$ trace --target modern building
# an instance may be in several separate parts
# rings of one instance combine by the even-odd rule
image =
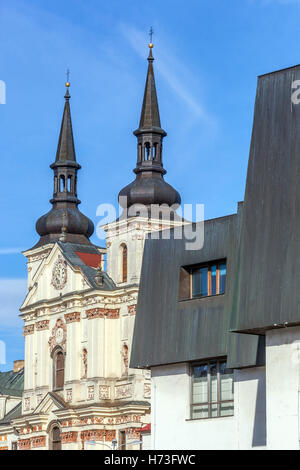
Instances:
[[[119,192],[119,201],[124,210],[120,218],[104,227],[107,235],[106,248],[94,245],[90,240],[94,227],[92,221],[78,210],[77,177],[80,167],[76,159],[70,108],[69,83],[66,83],[65,105],[55,162],[51,166],[53,173],[53,193],[51,210],[37,221],[36,228],[40,238],[34,247],[25,251],[28,273],[28,292],[21,309],[21,316],[24,321],[25,352],[24,391],[18,413],[11,416],[7,414],[0,426],[0,439],[4,435],[9,443],[17,441],[17,449],[72,449],[99,448],[140,449],[141,430],[150,423],[150,373],[146,370],[136,370],[129,367],[129,363],[145,235],[151,232],[182,224],[181,220],[169,220],[159,214],[156,218],[151,216],[151,205],[164,205],[168,207],[180,204],[180,196],[164,179],[165,171],[162,160],[162,140],[167,135],[161,127],[153,67],[152,44],[150,44],[146,84],[139,128],[134,132],[138,142],[138,154],[134,181]]]
[[[204,231],[204,243],[202,249],[186,250],[187,231],[180,239],[146,240],[131,357],[131,368],[151,370],[152,382],[151,421],[152,449],[299,449],[300,345],[300,242],[300,90],[300,65],[260,76],[258,80],[250,154],[244,202],[239,204],[236,214],[206,221],[190,228]]]

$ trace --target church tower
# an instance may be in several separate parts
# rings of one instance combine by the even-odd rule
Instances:
[[[94,232],[94,226],[93,222],[81,213],[78,208],[80,201],[77,196],[77,173],[81,166],[77,163],[76,159],[70,108],[70,104],[69,81],[66,85],[65,103],[60,133],[55,162],[49,167],[54,171],[53,192],[53,198],[51,199],[52,209],[38,220],[36,225],[36,229],[41,238],[35,247],[37,247],[61,240],[65,242],[88,244],[90,243],[89,238]]]
[[[40,238],[34,247],[24,252],[27,259],[28,279],[28,292],[20,311],[24,321],[25,359],[24,392],[20,403],[4,427],[0,425],[0,436],[8,436],[11,447],[16,446],[20,449],[86,449],[93,444],[96,449],[140,449],[140,429],[150,425],[151,380],[148,370],[130,369],[130,357],[145,237],[150,232],[157,232],[163,229],[182,225],[182,220],[173,212],[180,203],[180,194],[164,180],[165,170],[163,164],[163,139],[167,134],[161,127],[153,67],[152,43],[150,46],[146,84],[139,128],[134,132],[138,146],[135,180],[119,192],[119,200],[124,210],[120,218],[104,227],[107,234],[107,248],[95,246],[90,240],[94,227],[92,221],[80,212],[77,191],[77,174],[80,168],[76,159],[70,108],[69,82],[67,82],[63,115],[55,161],[51,166],[53,173],[53,194],[50,211],[38,219],[36,228]],[[158,213],[153,215],[153,207],[159,207]],[[103,261],[107,255],[107,272]],[[167,217],[170,207],[173,217]]]
[[[139,283],[145,238],[149,233],[182,225],[183,221],[176,215],[176,209],[180,206],[181,200],[180,194],[164,180],[165,170],[163,164],[163,140],[167,133],[162,129],[160,117],[153,65],[154,59],[152,51],[153,47],[152,41],[149,45],[148,67],[141,115],[138,129],[133,132],[137,139],[137,162],[134,171],[136,175],[135,180],[122,189],[119,194],[119,204],[123,208],[123,212],[118,220],[105,226],[104,229],[107,234],[107,272],[115,281],[119,285]]]

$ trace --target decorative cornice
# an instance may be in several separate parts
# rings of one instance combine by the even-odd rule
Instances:
[[[128,309],[128,313],[131,315],[135,315],[136,313],[136,304],[132,305],[131,305],[127,307]]]
[[[93,429],[95,430],[90,430],[82,431],[80,435],[82,441],[88,441],[92,440],[104,442],[102,441],[112,441],[116,436],[116,431],[114,430],[107,430]]]
[[[53,329],[52,330],[52,334],[48,341],[50,350],[51,354],[56,345],[58,345],[64,348],[65,348],[66,340],[66,324],[61,317],[60,319],[57,319],[56,323]],[[62,338],[58,343],[56,336],[57,330],[60,330],[58,329],[63,329],[63,334]]]
[[[125,430],[127,439],[140,439],[140,430],[139,432],[137,428],[128,428]]]
[[[36,331],[41,331],[50,329],[49,328],[49,320],[44,320],[36,322],[35,327],[36,325]]]
[[[32,325],[25,325],[23,329],[23,336],[25,336],[30,335],[34,333],[34,324],[30,324]]]
[[[64,317],[67,324],[70,323],[76,322],[80,322],[81,316],[80,312],[73,312],[71,313],[65,314]]]
[[[69,431],[71,432],[65,432],[61,433],[61,438],[62,444],[72,443],[76,443],[78,439],[78,432],[74,431]]]
[[[87,309],[86,314],[88,319],[101,318],[116,319],[120,317],[120,308],[115,309],[99,308],[96,308],[88,310]]]
[[[33,437],[29,440],[31,440],[31,447],[33,448],[46,447],[46,436],[35,436],[37,437]]]
[[[19,450],[29,450],[31,447],[31,439],[19,439],[18,442],[18,446]]]

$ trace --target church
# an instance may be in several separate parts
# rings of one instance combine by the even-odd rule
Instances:
[[[134,133],[137,139],[137,162],[134,170],[135,179],[118,193],[123,212],[119,219],[105,225],[106,247],[96,246],[89,240],[94,231],[94,223],[78,209],[78,171],[82,168],[77,161],[71,120],[69,84],[67,80],[62,122],[55,161],[50,165],[53,172],[53,193],[50,211],[37,220],[36,229],[40,238],[34,246],[23,253],[27,260],[28,292],[20,310],[24,325],[25,347],[25,362],[22,377],[22,390],[0,421],[0,450],[33,450],[138,449],[147,447],[142,438],[143,429],[149,429],[150,420],[151,379],[149,370],[133,369],[129,365],[144,245],[147,234],[183,224],[179,218],[153,217],[150,210],[153,205],[168,207],[181,205],[180,194],[164,180],[165,170],[163,164],[163,140],[167,133],[161,128],[153,65],[152,43],[150,42],[146,83],[139,127]],[[146,208],[142,214],[136,209]]]

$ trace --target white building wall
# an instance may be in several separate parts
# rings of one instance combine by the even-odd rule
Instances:
[[[267,439],[268,449],[299,449],[299,442],[300,438],[299,429],[299,415],[300,371],[299,351],[300,349],[300,327],[291,327],[271,330],[266,333],[266,380],[267,402]]]
[[[265,442],[265,382],[264,378],[265,372],[264,368],[253,368],[234,372],[234,393],[235,407],[234,416],[218,418],[193,420],[189,419],[190,413],[190,397],[191,383],[188,363],[181,364],[171,365],[152,368],[152,398],[151,402],[152,446],[153,450],[174,449],[189,449],[193,450],[200,449],[214,450],[221,449],[241,449],[264,448]]]

